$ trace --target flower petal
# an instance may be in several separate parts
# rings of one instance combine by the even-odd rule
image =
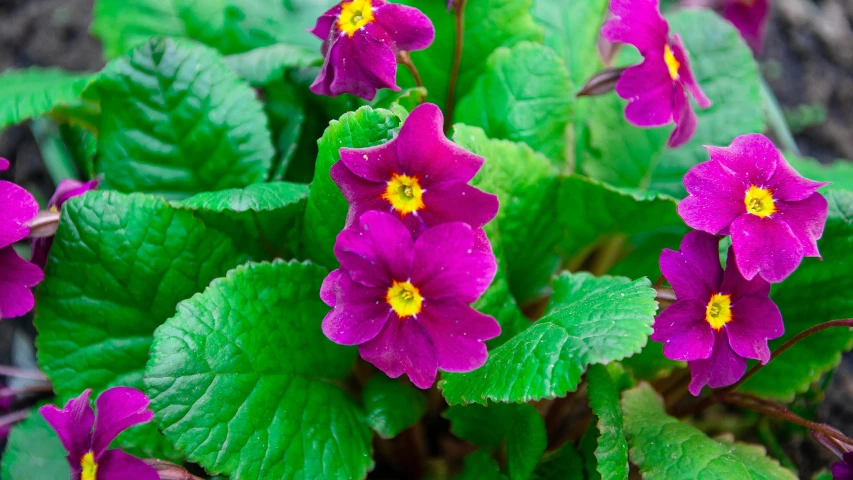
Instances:
[[[740,298],[732,304],[733,319],[723,327],[727,332],[730,346],[740,356],[758,360],[762,363],[767,363],[770,359],[771,354],[768,344],[768,340],[778,338],[784,334],[784,326],[782,316],[776,304],[767,296],[749,295]]]
[[[105,451],[98,461],[97,472],[97,478],[106,480],[119,479],[148,480],[160,480],[160,476],[156,470],[141,460],[117,449]]]
[[[334,283],[334,308],[327,314],[322,323],[323,333],[333,342],[343,345],[354,345],[361,344],[376,337],[391,315],[391,308],[385,300],[388,288],[376,287],[369,287],[353,281],[346,273],[339,273],[333,280],[328,279],[341,269],[332,272],[326,280]],[[328,296],[330,289],[325,280],[320,294]]]
[[[380,196],[387,190],[385,184],[366,180],[353,174],[342,162],[337,162],[331,166],[330,175],[350,206],[345,224],[345,229],[356,224],[361,215],[369,211],[376,210],[390,213],[392,208],[389,202]]]
[[[746,189],[738,179],[729,171],[723,168],[719,163],[712,160],[698,164],[690,169],[685,175],[683,181],[689,196],[680,202],[678,206],[678,212],[687,225],[692,228],[714,234],[725,235],[729,234],[729,227],[736,217],[746,213],[746,209],[744,201]]]
[[[732,295],[731,301],[736,302],[740,298],[748,295],[769,296],[771,288],[771,284],[759,276],[754,277],[752,280],[746,280],[741,273],[738,267],[734,249],[730,247],[727,253],[726,267],[724,273],[722,284],[720,288],[720,293]]]
[[[10,163],[7,159],[0,157],[0,171],[6,171],[10,167]]]
[[[39,412],[55,431],[64,447],[69,453],[69,462],[78,464],[83,455],[90,450],[92,429],[95,421],[95,415],[89,403],[89,398],[91,394],[91,389],[87,389],[78,396],[68,401],[62,410],[53,405],[46,405],[39,408]]]
[[[707,303],[691,298],[677,301],[665,309],[656,317],[654,325],[654,333],[649,337],[653,340],[664,344],[663,348],[664,356],[672,360],[683,361],[703,359],[708,358],[712,353],[714,342],[714,332],[712,327],[705,319]]]
[[[794,271],[803,259],[804,248],[787,223],[769,217],[761,218],[747,213],[734,221],[731,228],[733,249],[736,254],[736,263],[739,270],[748,281],[759,275],[770,283],[779,283]]]
[[[680,81],[701,108],[708,108],[713,105],[711,101],[704,93],[695,78],[690,65],[689,56],[680,36],[677,34],[673,36],[672,51],[674,56],[679,63],[678,75]]]
[[[500,326],[494,318],[483,314],[453,299],[446,299],[427,302],[422,313],[416,319],[426,331],[436,349],[439,369],[451,372],[467,372],[477,369],[487,361],[488,352],[484,341],[497,337],[501,331]]]
[[[693,231],[686,234],[681,243],[679,252],[667,249],[662,252],[659,262],[661,271],[668,282],[672,285],[678,299],[694,298],[704,303],[708,302],[713,294],[718,292],[723,276],[723,271],[719,261],[719,241],[715,236],[702,232]]]
[[[779,210],[773,217],[778,220],[786,223],[803,246],[803,255],[810,257],[820,257],[816,241],[822,237],[828,213],[828,205],[826,200],[821,194],[817,193],[801,201],[793,202],[777,202]]]
[[[5,181],[0,181],[0,218],[0,249],[25,238],[31,232],[27,225],[39,212],[39,207],[33,196],[25,189],[13,183]]]
[[[345,275],[340,268],[332,271],[326,276],[321,286],[320,297],[328,306],[333,307],[336,305],[337,301],[338,283],[342,275]]]
[[[101,394],[96,401],[97,413],[92,440],[92,446],[96,459],[108,448],[110,443],[122,432],[130,427],[149,422],[153,416],[153,411],[148,409],[149,399],[140,391],[133,388],[121,386],[108,389]]]
[[[759,54],[763,51],[763,41],[770,11],[769,0],[752,0],[751,2],[735,1],[726,2],[722,10],[723,17],[734,25],[739,31],[743,38],[753,51],[754,53]]]
[[[718,162],[725,168],[733,172],[744,186],[744,192],[752,185],[764,188],[773,176],[780,161],[781,155],[770,140],[765,136],[758,134],[749,134],[736,137],[729,147],[722,147],[706,146],[712,160]]]
[[[411,318],[404,320],[398,319],[395,313],[389,320],[379,334],[373,339],[359,346],[359,352],[362,358],[375,366],[392,378],[396,378],[406,372],[413,384],[422,389],[431,387],[436,379],[438,364],[437,352],[427,333],[417,321]]]
[[[714,348],[710,358],[688,362],[692,377],[689,390],[694,396],[698,396],[703,386],[707,385],[713,388],[717,388],[735,384],[745,373],[747,363],[745,359],[737,355],[730,347],[725,329],[715,333]]]
[[[72,198],[83,195],[89,191],[97,188],[100,182],[99,178],[83,182],[71,179],[62,179],[54,192],[47,206],[52,207],[61,208],[66,201]]]
[[[620,97],[627,99],[629,103],[625,110],[626,119],[633,124],[642,127],[653,127],[665,125],[672,121],[673,113],[673,100],[674,84],[666,72],[663,60],[646,59],[641,65],[628,68],[617,83],[616,90]],[[660,69],[650,68],[643,68],[646,64],[662,67],[665,77],[659,81],[650,82],[650,79],[654,79],[660,76]]]
[[[333,250],[343,270],[347,272],[352,280],[370,286],[387,288],[395,280],[407,280],[412,274],[413,244],[409,230],[394,215],[376,211],[369,211],[360,216],[358,227],[354,226],[339,233]]]
[[[396,138],[381,145],[367,148],[343,148],[339,149],[340,160],[349,170],[357,176],[369,181],[385,184],[390,180],[393,173],[400,173],[402,170],[397,157]]]
[[[672,98],[673,100],[673,119],[676,125],[675,129],[672,133],[668,141],[667,146],[672,149],[677,148],[688,142],[694,136],[698,123],[698,118],[693,110],[686,93],[684,89],[680,84],[676,84]]]
[[[340,3],[339,3],[332,7],[319,17],[315,25],[315,26],[308,31],[321,40],[325,40],[328,39],[334,27],[341,12],[342,8]]]
[[[435,29],[430,19],[418,9],[404,5],[387,3],[382,5],[374,10],[375,21],[384,29],[395,44],[398,50],[414,51],[426,49],[432,44],[435,37]]]
[[[767,186],[772,192],[774,200],[788,201],[790,202],[803,200],[810,197],[817,192],[819,188],[831,184],[831,182],[819,182],[804,178],[795,170],[790,165],[780,153],[779,156],[779,162],[772,178],[768,181]]]
[[[454,184],[442,184],[427,190],[424,194],[423,199],[425,207],[419,214],[426,224],[430,226],[457,221],[466,223],[473,227],[481,227],[493,219],[497,214],[499,206],[498,197],[492,194],[486,193],[474,187],[464,183],[456,183]]]
[[[610,4],[611,11],[615,17],[605,23],[602,29],[602,36],[610,42],[619,42],[634,45],[643,53],[649,50],[658,48],[662,50],[667,38],[669,30],[668,24],[660,13],[658,0],[612,0]]]
[[[0,248],[0,290],[0,318],[13,318],[26,314],[34,307],[34,298],[30,288],[38,284],[44,277],[42,270],[37,266],[20,258],[12,246]]]

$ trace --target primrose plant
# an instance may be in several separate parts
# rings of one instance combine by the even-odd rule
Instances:
[[[0,433],[8,434],[0,475],[14,480],[435,478],[448,479],[807,478],[818,460],[800,466],[785,454],[785,442],[813,442],[824,452],[822,478],[851,479],[853,438],[826,423],[816,407],[842,355],[853,346],[853,192],[849,169],[801,157],[753,58],[763,47],[768,1],[670,1],[663,12],[657,0],[406,0],[404,5],[377,0],[278,2],[188,2],[174,10],[155,0],[97,0],[91,32],[102,41],[107,64],[100,72],[78,73],[37,67],[0,73],[0,128],[31,120],[54,193],[22,179],[24,156],[0,160],[0,317],[35,324],[38,370],[2,365]]]

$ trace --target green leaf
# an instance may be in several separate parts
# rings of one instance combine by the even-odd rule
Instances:
[[[462,147],[487,159],[484,166],[471,183],[485,191],[499,196],[500,208],[496,220],[501,236],[501,245],[506,261],[507,273],[511,289],[517,300],[522,303],[547,295],[551,278],[559,267],[560,259],[555,247],[564,233],[556,220],[555,204],[560,182],[557,171],[544,156],[535,152],[526,145],[502,140],[490,140],[481,129],[456,124],[453,140]]]
[[[458,100],[466,95],[476,80],[486,70],[486,61],[491,53],[499,47],[510,47],[522,41],[541,41],[542,29],[536,25],[530,12],[532,0],[467,0],[465,7],[464,20],[465,34],[458,79],[454,96]],[[436,37],[433,43],[427,50],[411,52],[412,61],[417,67],[428,92],[428,101],[445,106],[455,50],[455,21],[453,13],[446,10],[446,2],[427,0],[406,0],[401,2],[417,8],[430,17],[436,30]],[[398,73],[398,83],[403,87],[416,85],[408,72]]]
[[[574,2],[569,6],[559,0],[534,0],[533,14],[537,23],[543,26],[545,31],[544,44],[554,50],[562,58],[569,69],[573,83],[577,86],[584,85],[589,78],[604,66],[598,51],[598,43],[600,36],[600,30],[608,10],[609,0],[590,0]]]
[[[311,169],[308,181],[313,175],[313,165],[317,155],[316,151],[317,147],[316,140],[310,127],[319,122],[318,116],[306,115],[306,105],[299,91],[290,84],[283,82],[267,85],[264,89],[264,109],[268,118],[277,154],[270,177],[273,180],[282,180],[286,178],[294,158],[311,159],[305,164],[310,164]],[[324,123],[327,118],[323,117]],[[316,137],[322,133],[318,132]]]
[[[791,166],[803,177],[818,181],[832,182],[832,184],[824,187],[824,191],[840,189],[847,190],[853,190],[853,163],[847,160],[837,160],[828,164],[822,164],[810,157],[800,157],[793,153],[789,152],[785,152],[784,156]]]
[[[215,48],[225,54],[239,53],[277,43],[289,43],[301,46],[319,48],[320,41],[305,30],[314,26],[316,18],[330,6],[318,0],[297,0],[286,2],[271,2],[263,0],[208,0],[204,1],[188,0],[98,0],[94,7],[91,31],[104,44],[104,53],[107,58],[114,58],[156,36],[192,38]]]
[[[451,432],[461,438],[486,449],[495,449],[505,442],[506,446],[506,469],[510,479],[515,480],[528,479],[545,451],[547,444],[547,437],[544,421],[534,406],[522,404],[506,404],[492,403],[486,406],[477,405],[459,406],[452,406],[443,414],[451,423]]]
[[[536,468],[531,478],[533,480],[584,480],[584,474],[583,461],[572,443],[568,442],[556,451],[546,455],[541,462]]]
[[[496,461],[486,452],[478,450],[465,457],[462,470],[455,480],[502,480],[507,477],[500,473],[500,468]]]
[[[598,461],[597,470],[603,479],[610,480],[623,479],[627,480],[629,471],[628,460],[628,447],[623,428],[623,416],[619,396],[619,392],[610,374],[604,365],[592,365],[587,372],[588,392],[590,407],[594,414],[598,417],[597,428],[599,432],[598,446],[594,453]]]
[[[764,454],[763,448],[739,443],[726,443],[713,440],[696,428],[666,414],[662,399],[647,383],[624,393],[622,402],[625,416],[625,427],[630,447],[631,461],[639,467],[644,479],[648,480],[685,479],[739,479],[794,480],[795,476]]]
[[[770,346],[773,351],[793,336],[813,326],[830,320],[853,317],[853,297],[849,293],[853,288],[853,280],[848,267],[853,261],[853,192],[836,190],[825,194],[829,205],[828,216],[823,236],[818,245],[823,260],[816,258],[805,258],[797,270],[783,282],[774,286],[771,297],[778,306],[785,321],[785,335],[771,342]],[[811,384],[840,363],[842,353],[853,347],[853,331],[843,328],[836,328],[810,336],[803,340],[769,363],[738,390],[781,400],[791,400],[795,394],[805,392]]]
[[[28,119],[43,115],[51,111],[55,107],[77,101],[86,87],[97,77],[93,74],[74,73],[58,69],[40,68],[30,68],[23,70],[9,70],[0,75],[0,130]]]
[[[29,417],[13,427],[10,433],[0,468],[0,477],[12,480],[37,480],[70,478],[71,474],[70,468],[66,458],[67,453],[55,432],[34,408]]]
[[[381,374],[372,376],[362,391],[362,399],[367,415],[367,423],[383,438],[389,439],[394,437],[404,430],[416,424],[426,412],[427,404],[426,396],[411,386]]]
[[[450,404],[484,403],[488,400],[503,402],[521,402],[561,396],[576,389],[587,366],[593,364],[604,364],[637,353],[646,344],[657,307],[655,293],[647,279],[633,281],[619,277],[594,277],[586,273],[572,274],[564,273],[555,280],[553,294],[545,316],[501,346],[491,351],[487,364],[474,372],[463,374],[444,374],[439,386]]]
[[[697,9],[682,9],[667,17],[673,32],[680,34],[690,55],[691,66],[697,81],[713,104],[712,108],[695,110],[699,119],[698,128],[692,140],[678,149],[665,151],[653,174],[652,189],[680,197],[685,195],[682,178],[689,168],[709,158],[703,145],[728,146],[735,137],[745,134],[762,132],[765,126],[760,89],[760,73],[751,51],[734,27],[711,10]]]
[[[328,308],[320,299],[319,292],[326,270],[310,264],[276,262],[244,265],[215,280],[204,292],[178,304],[178,313],[156,331],[144,382],[158,426],[188,460],[202,465],[208,473],[228,475],[234,480],[267,478],[298,479],[363,478],[371,467],[371,430],[364,422],[364,413],[352,398],[334,382],[345,378],[355,358],[355,349],[334,344],[324,336],[319,326]]]
[[[640,353],[629,358],[624,359],[622,363],[631,373],[633,377],[639,380],[654,380],[666,376],[679,367],[686,367],[686,363],[670,360],[663,355],[663,344],[659,342],[649,342]]]
[[[311,187],[305,217],[304,241],[307,257],[329,267],[337,265],[333,252],[336,236],[344,227],[348,208],[348,204],[329,174],[332,165],[340,159],[339,151],[340,147],[361,148],[379,145],[388,141],[396,135],[402,122],[399,117],[388,110],[372,108],[365,106],[354,112],[346,113],[338,121],[332,121],[318,142],[319,149],[314,178]]]
[[[113,386],[123,385],[140,388],[154,329],[173,314],[177,303],[206,287],[209,282],[245,260],[227,236],[206,226],[189,212],[170,207],[164,200],[140,194],[125,195],[114,192],[94,191],[63,205],[61,221],[48,260],[45,279],[37,291],[38,311],[35,322],[39,335],[36,341],[39,365],[52,382],[60,402],[78,395],[87,388],[92,388],[96,395]],[[146,456],[174,458],[175,454],[153,425],[145,424],[125,433],[118,443],[120,447],[134,446]]]
[[[309,66],[322,61],[322,57],[317,53],[316,49],[309,49],[304,47],[285,44],[277,44],[255,49],[244,53],[232,55],[225,57],[225,63],[242,78],[254,86],[262,86],[275,82],[283,80],[284,75],[289,69]]]
[[[108,65],[95,85],[101,100],[101,118],[98,133],[98,157],[95,163],[96,172],[105,175],[101,187],[127,192],[148,192],[179,198],[199,192],[239,187],[263,181],[270,168],[274,151],[267,126],[267,120],[253,90],[230,70],[215,51],[192,42],[156,38]]]
[[[382,89],[377,92],[377,95],[371,103],[372,108],[384,108],[394,110],[395,104],[402,106],[406,111],[406,117],[408,112],[412,110],[422,103],[427,94],[427,90],[422,87],[413,87],[396,91],[388,89]],[[401,113],[400,117],[404,119]]]
[[[456,118],[459,122],[483,128],[489,137],[524,142],[556,163],[561,165],[566,155],[566,129],[572,120],[574,107],[573,87],[567,68],[555,52],[546,47],[524,41],[512,48],[499,48],[488,59],[486,70],[478,79],[468,95],[459,102]]]

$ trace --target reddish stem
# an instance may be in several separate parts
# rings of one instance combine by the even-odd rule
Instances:
[[[455,20],[455,47],[451,75],[449,80],[448,91],[445,110],[445,130],[449,130],[452,125],[453,113],[455,102],[455,92],[460,68],[464,42],[464,12],[467,0],[454,0],[453,5]]]

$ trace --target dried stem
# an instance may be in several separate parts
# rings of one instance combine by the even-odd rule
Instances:
[[[464,42],[464,11],[466,6],[467,0],[454,0],[453,5],[455,20],[455,47],[451,75],[449,80],[447,97],[445,111],[445,130],[449,130],[453,120],[453,114],[455,103],[456,87],[460,68]]]

